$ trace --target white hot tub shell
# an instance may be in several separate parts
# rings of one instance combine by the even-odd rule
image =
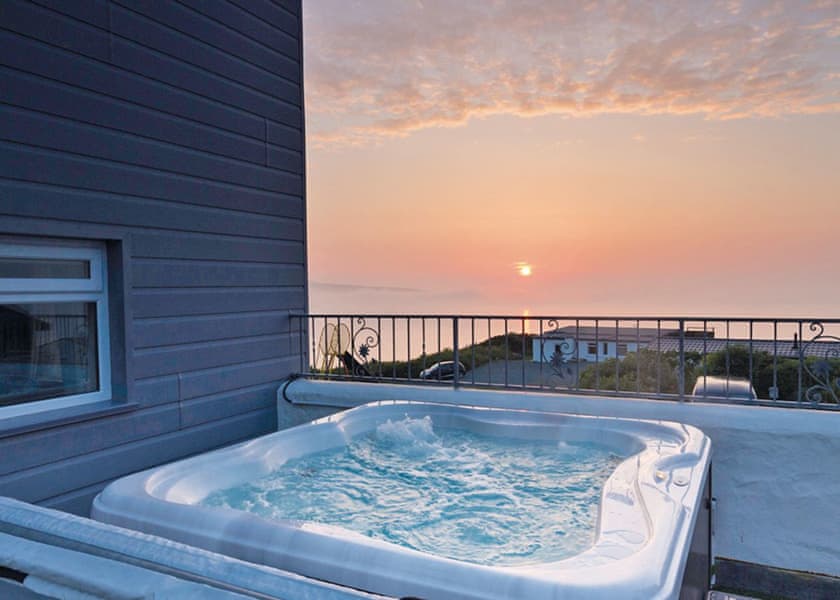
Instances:
[[[395,596],[410,596],[433,600],[535,600],[561,598],[626,599],[678,598],[709,471],[711,450],[709,438],[696,428],[675,423],[384,400],[230,447],[122,478],[108,486],[93,502],[92,516],[98,520],[157,535],[260,564],[269,565],[349,587]],[[606,445],[625,457],[606,482],[602,493],[593,545],[581,553],[559,561],[508,567],[484,566],[409,549],[334,526],[313,523],[269,519],[233,509],[202,506],[198,503],[212,493],[264,477],[291,459],[342,445],[390,420],[408,418],[430,417],[436,427],[451,427],[510,438],[575,442],[585,441]]]

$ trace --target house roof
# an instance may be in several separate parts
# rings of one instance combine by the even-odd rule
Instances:
[[[725,351],[727,347],[731,348],[737,346],[751,348],[753,352],[765,352],[783,358],[798,358],[801,346],[804,356],[813,357],[829,357],[840,358],[840,342],[806,342],[795,348],[791,340],[774,340],[753,339],[751,343],[749,339],[724,339],[706,338],[704,347],[704,339],[685,337],[684,342],[684,348],[685,352],[709,353]],[[672,337],[660,336],[649,341],[646,347],[650,350],[666,352],[678,352],[680,341],[678,337]]]
[[[680,348],[679,329],[647,327],[619,327],[617,332],[615,326],[603,325],[597,328],[593,326],[566,326],[544,332],[541,339],[574,339],[585,342],[609,342],[634,343],[638,341],[642,346],[650,350],[666,352],[678,352]],[[683,339],[683,347],[686,352],[709,353],[725,351],[727,347],[742,346],[748,348],[752,348],[753,352],[764,352],[783,358],[798,358],[800,350],[790,339],[769,340],[765,339],[723,338],[714,338],[714,331],[709,330],[704,338],[701,331],[687,331]],[[840,342],[806,342],[801,345],[804,356],[819,357],[840,358]]]
[[[647,343],[658,336],[678,335],[679,330],[675,329],[635,327],[619,327],[617,331],[615,326],[601,325],[599,327],[589,326],[567,326],[544,332],[542,337],[548,339],[566,339],[571,338],[579,341],[620,342],[635,343],[633,342]]]

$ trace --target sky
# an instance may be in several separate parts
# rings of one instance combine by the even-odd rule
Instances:
[[[304,10],[310,311],[319,312],[519,314],[542,315],[675,315],[840,317],[840,0],[796,2],[563,2],[548,0],[306,0]]]

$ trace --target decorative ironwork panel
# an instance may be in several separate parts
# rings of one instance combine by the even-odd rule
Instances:
[[[840,337],[826,334],[823,322],[814,321],[809,324],[808,328],[813,334],[810,339],[801,343],[799,347],[799,359],[804,371],[811,379],[812,384],[805,391],[805,398],[815,406],[826,400],[839,405],[838,391],[840,391],[840,376],[832,376],[832,370],[840,368]],[[816,356],[816,360],[807,361],[806,356]]]
[[[576,374],[571,365],[578,357],[577,341],[574,337],[571,341],[567,338],[553,338],[553,350],[550,355],[546,356],[546,341],[552,338],[546,338],[544,333],[540,340],[541,360],[549,365],[552,371],[549,383],[553,388],[566,383],[572,387],[571,378]],[[549,332],[559,330],[559,320],[551,319],[547,321]]]

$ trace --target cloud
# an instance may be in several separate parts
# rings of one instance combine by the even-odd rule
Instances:
[[[704,133],[693,133],[695,134],[690,134],[683,137],[682,141],[686,143],[717,142],[721,142],[726,140],[726,137],[714,134]]]
[[[835,1],[758,3],[745,1],[663,3],[648,1],[618,2],[614,0],[563,3],[539,0],[310,0],[305,6],[307,107],[309,136],[316,145],[362,145],[432,127],[457,127],[471,119],[500,114],[589,116],[605,113],[662,114],[696,114],[718,119],[840,112],[840,83],[834,75],[840,68],[840,6]]]

